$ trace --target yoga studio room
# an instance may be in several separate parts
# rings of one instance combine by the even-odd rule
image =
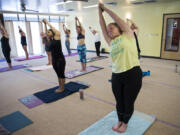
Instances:
[[[180,135],[180,28],[180,0],[0,0],[0,135]]]

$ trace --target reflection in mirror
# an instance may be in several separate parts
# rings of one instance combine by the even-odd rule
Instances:
[[[171,18],[167,19],[166,33],[166,37],[165,50],[168,51],[178,51],[179,47],[180,33],[180,18]]]

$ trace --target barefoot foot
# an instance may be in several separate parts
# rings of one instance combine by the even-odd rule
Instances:
[[[119,133],[124,133],[126,130],[128,125],[124,123],[121,124],[123,125],[119,126],[121,127],[115,130],[115,131]]]
[[[111,129],[115,131],[121,127],[122,123],[120,120],[117,124],[112,127],[113,128]]]
[[[64,89],[58,89],[54,92],[56,93],[60,93],[64,91]]]

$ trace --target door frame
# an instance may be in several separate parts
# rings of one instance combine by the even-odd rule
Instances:
[[[166,27],[167,28],[164,23],[165,23],[166,19],[165,21],[165,16],[170,15],[180,15],[180,13],[166,13],[168,14],[163,14],[162,28],[161,41],[161,45],[160,58],[162,59],[175,60],[180,61],[180,59],[167,58],[163,58],[162,55],[162,49],[165,49],[162,47],[164,47],[163,43],[167,44],[166,43],[166,40],[164,38],[164,32],[167,32],[166,31]],[[178,48],[179,50],[178,53],[180,50],[180,41],[179,43],[179,47]],[[168,51],[171,52],[176,52],[178,51]],[[166,35],[166,33],[165,33],[165,37]]]

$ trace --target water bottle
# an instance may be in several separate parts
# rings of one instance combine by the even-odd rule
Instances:
[[[175,67],[174,72],[177,73],[178,67],[178,65],[175,65]]]
[[[81,101],[82,100],[84,100],[84,92],[83,91],[85,90],[81,89],[79,91]]]

